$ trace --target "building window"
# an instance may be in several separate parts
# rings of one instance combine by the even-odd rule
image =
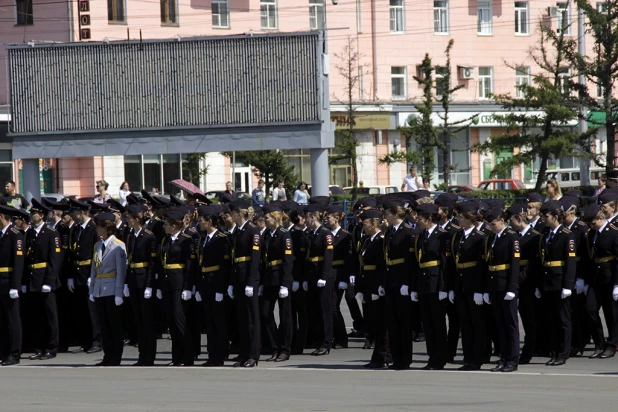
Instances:
[[[125,5],[124,0],[107,0],[108,12],[108,21],[118,23],[124,23],[126,18],[125,13]]]
[[[359,95],[359,100],[362,101],[364,100],[364,89],[363,91],[364,83],[364,74],[363,67],[359,67],[358,79]]]
[[[492,67],[479,67],[479,99],[489,99],[493,92],[493,71]]]
[[[600,98],[604,98],[605,96],[605,88],[599,83],[596,84],[597,93],[597,97]]]
[[[17,25],[33,25],[33,0],[16,0],[16,11]]]
[[[13,173],[13,169],[14,165],[12,155],[12,150],[0,150],[0,181],[5,183],[8,181],[14,180]]]
[[[446,76],[448,73],[448,67],[436,66],[435,71],[436,96],[439,98],[448,92],[449,86]]]
[[[477,33],[481,35],[492,35],[492,14],[491,3],[486,1],[478,1],[477,6]]]
[[[180,195],[180,190],[170,184],[169,181],[180,178],[182,178],[182,172],[181,155],[177,154],[168,154],[166,155],[138,155],[124,156],[125,181],[127,181],[132,191],[139,191],[143,189],[151,193],[156,191],[160,194],[171,194]]]
[[[448,20],[448,0],[434,0],[434,33],[448,33],[449,29]]]
[[[407,98],[406,71],[407,73],[406,67],[391,67],[391,73],[392,95],[392,100],[402,100]]]
[[[363,0],[356,0],[356,19],[357,29],[357,33],[362,33],[362,28],[361,9],[361,1]]]
[[[530,76],[530,67],[516,67],[516,98],[525,98],[525,93],[521,86],[526,85],[531,85]]]
[[[521,35],[529,35],[529,21],[528,2],[515,2],[515,33]]]
[[[608,12],[607,2],[597,2],[596,4],[596,8],[597,12],[604,14],[607,14]]]
[[[178,24],[177,7],[176,0],[160,0],[161,10],[161,22],[164,24]]]
[[[557,3],[558,14],[557,19],[557,27],[556,32],[559,34],[563,32],[565,36],[571,34],[571,24],[570,7],[569,3]]]
[[[230,19],[229,0],[212,0],[211,7],[212,5],[212,22],[213,28],[229,28],[230,23]]]
[[[309,0],[309,6],[310,28],[312,30],[322,30],[324,27],[324,0]]]
[[[561,93],[565,94],[566,95],[570,94],[571,90],[570,85],[569,83],[572,76],[572,72],[570,67],[562,67],[560,68],[559,79],[560,89]]]
[[[405,32],[404,11],[404,7],[403,0],[390,0],[390,31],[396,33]]]
[[[260,0],[261,22],[261,29],[277,29],[277,7],[276,0]]]

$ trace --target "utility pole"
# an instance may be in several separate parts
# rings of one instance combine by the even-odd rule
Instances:
[[[578,8],[578,54],[584,58],[586,53],[585,44],[585,15],[583,9]],[[582,186],[586,186],[590,185],[590,176],[589,172],[590,164],[590,160],[586,159],[580,159],[580,181]],[[580,102],[580,108],[579,131],[581,133],[586,133],[588,129],[587,114],[587,108]],[[579,84],[585,86],[587,81],[585,74],[579,72],[578,79]],[[580,101],[582,96],[583,92],[580,95]]]

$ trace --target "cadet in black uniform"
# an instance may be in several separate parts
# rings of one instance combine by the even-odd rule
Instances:
[[[308,250],[306,256],[306,276],[310,299],[310,306],[318,309],[321,316],[322,332],[322,342],[312,355],[319,356],[329,354],[333,339],[333,317],[334,295],[334,284],[335,280],[332,266],[334,251],[334,242],[332,234],[322,223],[324,210],[322,206],[314,203],[305,208],[306,221],[309,232]]]
[[[541,270],[539,254],[539,248],[540,234],[528,223],[527,204],[514,204],[506,210],[510,226],[519,236],[520,248],[519,302],[519,311],[525,334],[524,343],[519,360],[519,364],[529,364],[535,352],[537,333],[537,319],[541,316],[535,312],[535,302],[539,299],[535,296],[540,296],[539,287],[540,274]]]
[[[595,346],[595,351],[589,358],[610,358],[615,355],[618,336],[618,286],[618,229],[614,225],[609,223],[598,205],[592,204],[586,209],[583,219],[590,224],[591,228],[586,239],[586,246],[589,254],[589,258],[593,263],[584,274],[585,278],[587,326]],[[606,344],[599,312],[602,307],[609,334]]]
[[[615,192],[604,191],[598,198],[599,203],[604,214],[609,223],[615,223],[615,221],[618,216],[618,194],[614,193]]]
[[[512,372],[517,370],[519,357],[519,323],[517,311],[517,298],[520,270],[520,259],[521,251],[517,234],[506,228],[506,216],[501,208],[493,208],[485,214],[485,219],[494,233],[486,239],[485,256],[488,267],[488,273],[487,288],[488,294],[484,296],[485,302],[492,305],[498,329],[500,359],[497,366],[491,369],[492,372]]]
[[[540,241],[540,252],[543,269],[541,285],[541,292],[547,318],[549,345],[551,359],[545,364],[549,366],[559,366],[565,364],[570,354],[571,336],[572,332],[570,298],[574,286],[576,267],[576,250],[574,233],[563,227],[564,214],[560,202],[550,201],[543,204],[541,211],[546,220],[547,228]]]
[[[131,297],[131,306],[137,335],[139,354],[138,360],[133,366],[152,366],[156,357],[156,327],[154,310],[153,287],[155,283],[154,274],[158,246],[154,234],[149,230],[144,228],[146,217],[147,207],[140,205],[132,205],[127,208],[126,219],[131,230],[126,239],[128,262],[126,281]]]
[[[19,290],[21,286],[21,279],[24,268],[24,244],[23,235],[11,225],[11,218],[18,210],[10,206],[0,205],[0,227],[2,236],[0,236],[0,330],[8,331],[8,335],[0,339],[0,357],[2,366],[8,366],[20,363],[21,343],[22,334],[20,316]]]
[[[542,206],[543,200],[542,195],[532,192],[527,195],[527,201],[528,217],[531,227],[539,233],[542,234],[544,233],[546,226],[545,220],[540,211]]]
[[[426,337],[427,350],[429,357],[428,364],[422,369],[429,370],[442,370],[447,360],[446,303],[449,289],[448,280],[446,251],[450,251],[450,241],[446,232],[438,228],[436,222],[439,221],[438,206],[433,204],[422,204],[417,207],[418,223],[423,231],[416,237],[413,250],[417,257],[418,269],[412,270],[412,285],[411,300],[419,302],[422,321]]]
[[[260,358],[261,332],[258,298],[258,289],[260,280],[259,267],[261,256],[261,240],[258,228],[250,222],[254,211],[245,200],[236,200],[229,204],[230,215],[236,225],[234,232],[233,264],[231,282],[233,288],[232,295],[236,302],[237,325],[240,345],[238,360],[233,367],[256,367]]]
[[[263,268],[260,282],[263,287],[263,295],[261,305],[261,320],[264,324],[272,355],[267,361],[283,362],[288,360],[291,354],[292,336],[292,314],[291,305],[292,273],[294,261],[292,240],[289,232],[281,227],[283,219],[283,210],[279,204],[271,204],[263,207],[266,230],[263,236],[262,255],[262,262]],[[279,308],[279,327],[275,324],[274,309],[277,303]]]
[[[451,247],[454,263],[450,272],[450,283],[449,300],[454,302],[459,312],[459,317],[461,324],[462,342],[464,357],[464,364],[459,370],[480,370],[483,363],[486,344],[486,328],[483,307],[483,295],[486,291],[486,265],[484,261],[484,252],[486,236],[475,228],[481,218],[478,212],[478,205],[474,202],[465,202],[457,205],[458,221],[462,228],[451,237]]]
[[[192,366],[194,362],[191,333],[186,324],[186,314],[188,303],[192,295],[190,288],[193,283],[192,278],[192,267],[195,263],[195,257],[194,243],[190,236],[183,233],[184,225],[183,221],[184,215],[184,210],[169,209],[165,214],[165,230],[167,234],[161,247],[160,258],[157,262],[157,272],[159,276],[156,282],[157,286],[157,298],[162,299],[164,306],[169,329],[172,340],[172,361],[169,365],[178,366]]]
[[[293,296],[291,300],[292,306],[293,335],[292,354],[302,354],[306,343],[309,325],[308,306],[308,284],[306,280],[305,265],[308,242],[308,232],[305,222],[303,206],[295,206],[293,210],[290,205],[287,214],[289,219],[288,226],[292,241],[294,261],[292,275],[293,276],[292,287]],[[300,286],[307,283],[307,288]]]

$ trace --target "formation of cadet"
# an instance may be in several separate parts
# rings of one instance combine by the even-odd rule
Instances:
[[[412,362],[413,342],[426,340],[428,361],[423,370],[440,370],[459,359],[456,352],[461,336],[463,351],[463,370],[478,370],[489,363],[491,372],[513,372],[536,356],[546,356],[548,366],[564,365],[570,357],[581,356],[590,340],[595,344],[590,358],[613,358],[618,340],[618,228],[612,224],[618,214],[618,190],[609,188],[595,202],[580,212],[581,193],[573,189],[559,200],[546,201],[537,193],[529,194],[526,202],[505,208],[502,200],[459,201],[456,195],[442,194],[434,200],[423,190],[360,199],[353,206],[354,221],[346,227],[346,215],[342,207],[329,204],[329,197],[314,197],[304,207],[291,201],[276,202],[254,209],[248,202],[224,197],[214,206],[201,194],[187,196],[187,203],[173,196],[129,195],[126,209],[117,202],[33,200],[30,213],[0,204],[0,353],[3,365],[18,364],[23,353],[34,361],[54,358],[58,352],[104,352],[99,366],[120,365],[124,344],[136,344],[140,352],[135,366],[153,366],[157,356],[157,338],[169,331],[172,345],[171,365],[191,366],[201,355],[201,334],[207,334],[208,361],[203,366],[256,367],[263,354],[267,362],[284,362],[308,349],[313,356],[327,356],[331,350],[348,348],[348,336],[365,337],[364,349],[374,349],[365,368],[407,370]],[[354,330],[348,335],[340,308],[344,297],[353,319]],[[520,349],[519,316],[524,327],[525,343]],[[606,338],[600,316],[601,308],[609,332]]]

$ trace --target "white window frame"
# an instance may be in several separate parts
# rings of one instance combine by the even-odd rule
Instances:
[[[529,85],[531,84],[531,74],[529,66],[520,66],[515,69],[516,81],[516,98],[524,98],[525,96],[522,90],[518,87],[524,84]]]
[[[261,28],[267,30],[277,30],[278,26],[277,0],[260,0],[260,10]],[[270,26],[270,22],[273,17],[274,14],[274,27]],[[264,23],[268,23],[265,25]]]
[[[404,0],[389,0],[389,24],[391,33],[404,33],[406,24],[405,21],[405,4]]]
[[[607,6],[607,2],[597,2],[596,4],[596,8],[597,12],[604,14],[606,14],[608,13]]]
[[[530,34],[529,1],[514,1],[515,11],[515,34],[522,36],[529,36]],[[525,7],[521,6],[525,3]],[[521,29],[524,27],[525,31]]]
[[[229,0],[212,0],[211,4],[212,16],[212,24],[213,28],[230,28],[230,13]],[[222,5],[224,7],[224,11],[222,13],[221,9]],[[225,19],[225,22],[222,22],[222,19]]]
[[[433,8],[434,14],[434,34],[443,35],[449,35],[449,0],[434,0],[434,4]],[[443,3],[440,5],[435,5],[438,3]]]
[[[362,6],[361,5],[361,1],[363,0],[356,0],[356,19],[357,29],[357,33],[362,33],[362,27],[361,10]]]
[[[436,89],[436,97],[438,98],[442,97],[443,93],[439,93],[438,86],[439,82],[443,80],[446,75],[445,71],[446,71],[447,67],[445,66],[436,66],[434,72]],[[446,84],[446,90],[443,91],[447,92],[450,88],[450,84]]]
[[[604,98],[603,93],[604,95],[604,88],[601,84],[597,83],[596,85],[597,93],[597,98],[602,99]]]
[[[560,79],[560,88],[562,93],[565,94],[571,94],[572,90],[569,89],[568,81],[572,78],[572,71],[571,67],[564,67],[558,75]]]
[[[479,85],[479,100],[488,100],[492,98],[487,95],[487,83],[489,86],[489,94],[494,94],[493,76],[494,72],[493,67],[489,66],[485,66],[483,67],[479,67],[478,83]],[[485,75],[480,73],[484,70],[482,69],[489,69],[489,75]]]
[[[492,11],[493,13],[492,5],[491,1],[484,0],[486,1],[477,1],[477,34],[483,36],[488,36],[493,34],[493,18]]]
[[[566,2],[560,2],[556,4],[558,11],[558,15],[556,19],[556,33],[560,34],[565,24],[564,20],[566,19],[566,25],[567,27],[563,34],[569,37],[572,33],[571,22],[572,22],[571,13],[571,7],[570,3]]]
[[[397,96],[393,94],[392,95],[392,100],[407,100],[407,66],[391,66],[391,94],[392,92],[393,86],[395,80],[403,80],[403,96]],[[403,69],[403,73],[393,73],[393,69]]]
[[[325,4],[324,0],[309,0],[309,10],[310,30],[324,30],[324,20]]]

